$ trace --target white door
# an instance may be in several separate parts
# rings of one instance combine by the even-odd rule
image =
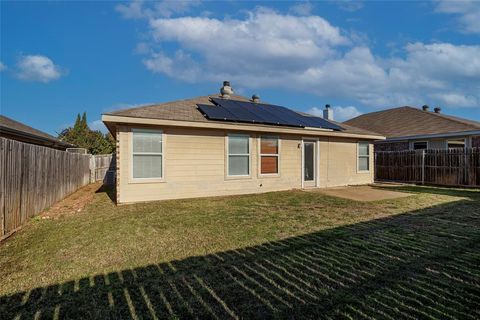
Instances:
[[[303,162],[302,168],[303,173],[302,175],[303,183],[303,187],[307,188],[310,187],[316,187],[316,176],[317,172],[316,165],[316,141],[312,141],[304,140],[303,143],[303,156],[302,154]]]

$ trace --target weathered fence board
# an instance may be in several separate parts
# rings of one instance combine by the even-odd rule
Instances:
[[[104,181],[105,184],[112,185],[114,184],[116,165],[115,154],[105,154],[103,155],[97,155],[93,156],[94,166],[94,172],[92,172],[93,177],[94,181]]]
[[[0,137],[0,239],[15,231],[31,217],[83,186],[90,182],[89,155],[84,155],[65,152],[45,147],[20,142]]]
[[[427,150],[407,151],[375,152],[375,176],[376,180],[383,180],[416,183],[422,183],[453,186],[469,186],[476,187],[480,186],[480,148],[457,148],[459,149],[437,150]]]

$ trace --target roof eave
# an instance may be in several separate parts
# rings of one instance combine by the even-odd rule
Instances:
[[[125,124],[154,125],[158,125],[178,127],[205,128],[208,129],[227,129],[245,131],[270,132],[289,133],[293,134],[319,136],[333,136],[351,138],[358,138],[370,140],[383,140],[386,138],[380,135],[376,135],[353,133],[348,133],[339,131],[327,130],[322,130],[307,128],[299,128],[279,127],[264,125],[256,125],[237,123],[202,122],[170,120],[162,119],[146,118],[126,116],[119,116],[108,114],[102,114],[102,120],[108,128],[111,125],[119,123]]]
[[[392,137],[388,137],[382,142],[390,142],[401,141],[417,139],[441,138],[457,137],[462,136],[480,135],[480,130],[472,130],[468,131],[462,131],[456,132],[442,133],[432,134],[414,135],[410,136]]]
[[[62,141],[54,138],[49,138],[33,134],[18,130],[3,126],[0,125],[0,131],[3,132],[8,133],[15,136],[27,138],[36,141],[41,142],[45,142],[52,146],[56,146],[68,148],[71,147],[75,147],[75,145],[68,143]]]

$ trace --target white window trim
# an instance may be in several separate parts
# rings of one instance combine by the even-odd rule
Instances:
[[[240,179],[251,178],[251,174],[252,170],[251,165],[252,164],[251,157],[252,140],[250,135],[248,134],[240,134],[232,133],[226,135],[225,144],[226,142],[226,154],[225,158],[226,162],[225,169],[226,167],[226,171],[225,173],[228,180]],[[229,172],[229,162],[230,156],[247,156],[247,154],[230,154],[229,151],[229,137],[247,137],[248,139],[248,167],[249,173],[246,175],[230,175]]]
[[[257,138],[258,152],[258,176],[263,177],[279,177],[280,175],[280,165],[281,157],[280,159],[281,147],[281,140],[279,136],[275,135],[261,135]],[[277,158],[277,173],[262,173],[261,168],[261,162],[262,156],[276,156]],[[264,138],[268,138],[272,139],[273,138],[277,139],[277,154],[262,154],[261,151],[261,139]]]
[[[358,141],[357,144],[357,156],[356,160],[357,164],[357,173],[368,173],[370,172],[371,162],[371,145],[369,141]],[[360,157],[364,157],[363,158],[367,157],[368,159],[368,169],[366,170],[360,170],[359,166],[360,160],[359,162]],[[362,144],[363,143],[367,143],[368,147],[368,155],[360,155],[359,148],[360,150],[360,144]]]
[[[411,144],[411,150],[415,150],[413,151],[417,150],[414,148],[414,144],[417,143],[426,143],[426,149],[416,149],[419,150],[425,150],[429,149],[429,141],[427,140],[421,140],[417,141],[412,141]]]
[[[314,182],[314,186],[311,188],[315,188],[320,186],[320,145],[319,140],[318,138],[306,137],[302,137],[302,139],[300,142],[301,148],[300,146],[301,156],[301,185],[302,189],[305,188],[305,183],[309,183],[312,181],[305,181],[304,176],[304,146],[305,142],[313,142],[315,147],[314,157],[315,155],[314,164],[314,173],[315,177]]]
[[[130,172],[129,183],[152,183],[165,182],[165,154],[166,136],[163,130],[152,129],[136,128],[132,128],[130,131],[129,143],[130,163]],[[133,159],[135,154],[152,155],[162,155],[162,178],[134,178],[133,173]],[[133,152],[133,133],[135,132],[160,133],[162,136],[162,153],[150,152]]]

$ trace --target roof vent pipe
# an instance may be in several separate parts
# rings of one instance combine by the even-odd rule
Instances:
[[[224,81],[223,84],[222,88],[220,89],[221,97],[225,99],[231,98],[230,97],[230,95],[234,94],[233,88],[230,86],[230,82],[228,81]]]
[[[441,108],[439,107],[435,107],[434,110],[435,113],[441,113]]]
[[[259,95],[255,94],[253,94],[251,100],[251,101],[255,103],[259,103],[260,102],[260,98]]]
[[[334,120],[333,117],[333,110],[329,104],[327,104],[326,103],[325,108],[323,111],[323,118],[327,120]]]
[[[429,106],[427,105],[423,105],[422,108],[423,111],[429,111]]]

